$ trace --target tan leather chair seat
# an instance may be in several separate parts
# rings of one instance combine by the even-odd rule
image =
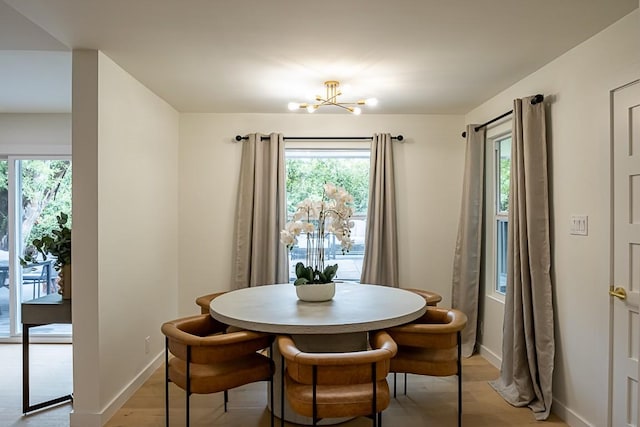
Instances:
[[[320,418],[336,418],[350,416],[373,416],[375,425],[376,419],[380,420],[382,411],[389,405],[390,395],[386,377],[389,371],[390,359],[396,354],[397,348],[396,344],[386,332],[381,331],[370,335],[370,350],[339,353],[307,353],[298,348],[291,337],[285,336],[278,337],[277,341],[279,349],[286,362],[286,374],[284,380],[284,392],[292,409],[303,416],[312,417],[315,425]],[[376,391],[374,396],[374,382],[376,386]]]
[[[213,319],[208,313],[165,322],[160,329],[166,337],[165,360],[165,392],[168,397],[170,381],[186,391],[187,395],[186,426],[189,426],[189,397],[192,393],[203,394],[225,391],[225,412],[227,400],[226,390],[257,381],[270,381],[275,371],[275,364],[270,358],[258,353],[263,349],[270,346],[274,337],[268,334],[248,331],[226,332],[228,326]],[[167,423],[169,419],[169,408],[168,403],[165,408]]]

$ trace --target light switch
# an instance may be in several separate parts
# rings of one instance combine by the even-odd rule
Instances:
[[[584,236],[588,235],[588,215],[572,215],[570,219],[570,234],[573,235],[584,235]]]

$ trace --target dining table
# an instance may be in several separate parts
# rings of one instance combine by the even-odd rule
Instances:
[[[331,300],[319,302],[299,301],[293,284],[279,284],[250,287],[224,293],[210,302],[210,315],[220,322],[243,329],[267,333],[291,335],[298,347],[305,352],[340,352],[366,350],[367,346],[368,332],[392,327],[411,322],[423,315],[426,310],[426,301],[422,296],[406,290],[387,286],[346,282],[335,284],[336,292]],[[281,389],[280,356],[277,346],[273,346],[272,356],[277,365],[274,377],[274,392],[278,397]],[[312,424],[311,418],[295,414],[285,401],[285,421],[307,425]],[[346,419],[322,419],[319,425],[338,424]],[[280,399],[276,398],[272,409],[277,417],[281,415]]]

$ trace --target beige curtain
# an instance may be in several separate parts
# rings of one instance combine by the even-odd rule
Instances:
[[[465,164],[463,183],[463,190],[457,240],[454,255],[452,287],[452,306],[466,314],[468,319],[467,326],[462,332],[462,353],[464,357],[470,357],[475,350],[479,299],[478,299],[482,267],[482,245],[484,201],[485,128],[475,131],[476,125],[468,125],[466,132],[467,137],[466,141]]]
[[[545,114],[543,102],[531,106],[531,98],[514,100],[514,126],[512,140],[512,164],[510,186],[507,273],[507,284],[503,330],[502,361],[500,378],[490,384],[513,406],[530,406],[537,420],[548,419],[552,402],[552,382],[554,354],[554,325],[552,301],[552,286],[550,274],[550,247],[548,183]]]
[[[279,233],[284,227],[286,218],[285,209],[285,172],[283,135],[274,133],[263,139],[261,134],[252,134],[243,143],[240,176],[236,213],[235,248],[235,271],[233,289],[267,284],[284,283],[288,281],[288,267],[286,247],[279,242]]]
[[[365,249],[361,279],[361,283],[385,285],[395,287],[399,287],[398,276],[397,234],[394,172],[392,138],[390,134],[375,134],[372,141],[371,149],[369,201],[367,219]]]

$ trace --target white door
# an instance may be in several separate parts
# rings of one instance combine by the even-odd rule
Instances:
[[[610,423],[612,427],[631,426],[638,426],[638,412],[640,397],[639,381],[640,331],[639,303],[640,297],[640,80],[612,92],[613,96],[612,108],[613,128],[612,150],[613,156],[613,231],[611,306],[613,315],[612,334],[612,371]]]

